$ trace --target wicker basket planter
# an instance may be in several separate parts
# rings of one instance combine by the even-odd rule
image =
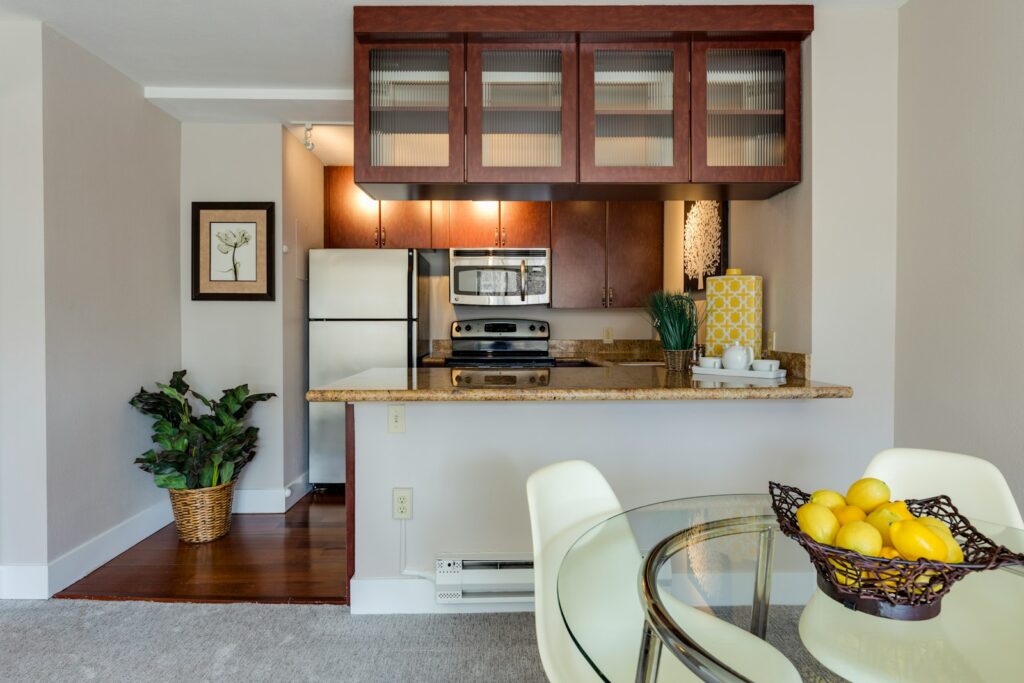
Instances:
[[[980,533],[955,507],[947,495],[917,500],[906,499],[907,508],[916,516],[932,516],[946,523],[964,551],[964,562],[952,564],[921,559],[916,561],[867,557],[856,552],[818,543],[800,530],[796,520],[796,510],[809,500],[809,494],[795,487],[770,482],[769,488],[773,506],[781,531],[804,548],[816,570],[818,587],[827,595],[849,609],[884,618],[907,621],[928,620],[938,615],[941,609],[941,601],[957,581],[974,572],[997,569],[1004,566],[1024,564],[1024,555],[1013,552]]]
[[[666,368],[669,372],[688,372],[693,364],[693,349],[677,350],[663,349],[665,358]]]
[[[189,543],[202,543],[211,541],[226,535],[230,528],[234,485],[235,481],[213,487],[194,489],[168,489],[176,526],[180,540]]]

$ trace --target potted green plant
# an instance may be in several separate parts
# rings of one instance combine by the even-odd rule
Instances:
[[[685,371],[691,366],[694,352],[694,345],[700,320],[696,303],[688,292],[681,293],[661,290],[651,294],[647,301],[647,312],[653,326],[658,333],[665,354],[666,368],[670,371]]]
[[[225,535],[229,529],[234,484],[240,472],[256,454],[258,427],[246,425],[246,417],[255,404],[276,396],[271,393],[250,394],[248,384],[226,389],[219,400],[210,400],[189,387],[184,378],[186,370],[174,372],[168,384],[157,383],[158,391],[147,391],[142,387],[129,403],[145,414],[155,418],[152,439],[160,448],[147,451],[135,460],[142,470],[152,473],[156,486],[168,489],[179,536],[183,541],[197,543],[210,541]],[[195,414],[190,397],[204,404],[208,413]]]

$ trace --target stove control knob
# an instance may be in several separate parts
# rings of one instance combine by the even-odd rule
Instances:
[[[467,385],[468,384],[472,382],[472,378],[470,377],[465,377],[464,381]]]
[[[455,327],[455,331],[457,332],[461,332],[462,330],[462,329],[461,325],[456,325]]]
[[[531,332],[536,330],[536,326],[532,324],[528,327]]]
[[[472,330],[472,325],[468,325],[468,323],[465,327],[465,329],[467,332]]]
[[[540,328],[539,328],[542,333],[547,331],[547,329],[545,325],[541,325]]]

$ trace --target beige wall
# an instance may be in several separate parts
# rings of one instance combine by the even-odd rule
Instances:
[[[180,326],[177,222],[180,125],[145,99],[140,86],[53,30],[43,28],[46,352],[49,554],[51,560],[166,498],[166,494],[154,487],[150,476],[131,465],[133,458],[150,447],[150,421],[130,408],[127,401],[140,385],[166,379],[180,362]]]
[[[181,339],[182,366],[189,371],[188,380],[202,393],[219,397],[221,390],[247,382],[253,392],[273,392],[280,396],[254,408],[250,422],[260,428],[258,454],[241,474],[234,508],[272,512],[262,503],[271,500],[283,511],[284,414],[283,387],[283,280],[280,265],[276,269],[274,302],[191,301],[191,202],[196,201],[274,201],[276,208],[274,242],[271,246],[278,264],[282,261],[282,153],[281,126],[274,124],[215,124],[185,123],[181,129],[180,257]]]
[[[282,129],[283,190],[282,225],[282,238],[289,251],[282,255],[281,273],[283,296],[283,389],[281,398],[284,415],[284,483],[289,484],[307,475],[307,403],[304,396],[307,385],[307,254],[309,249],[323,247],[323,164],[292,135]],[[295,503],[302,491],[293,491],[288,503]]]
[[[1004,472],[1018,501],[1024,501],[1024,403],[1019,396],[1024,377],[1024,308],[1019,301],[1024,290],[1024,131],[1021,117],[1024,110],[1024,38],[1024,4],[1016,0],[977,0],[965,11],[963,3],[950,0],[912,0],[900,10],[898,320],[896,342],[896,444],[970,453],[992,461]]]
[[[45,592],[45,572],[29,569],[47,564],[45,481],[46,477],[45,326],[43,212],[42,27],[38,22],[0,22],[0,598],[9,595],[9,585],[23,582],[16,574],[31,573],[38,576],[36,592]]]

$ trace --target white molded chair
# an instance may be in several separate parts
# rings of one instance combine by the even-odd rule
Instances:
[[[965,516],[1018,528],[1024,528],[1024,520],[1008,485],[998,468],[988,461],[973,456],[949,452],[908,448],[894,448],[880,451],[868,465],[864,475],[884,480],[889,485],[894,499],[925,498],[946,493]]]
[[[573,642],[562,617],[558,601],[557,578],[563,558],[580,536],[597,524],[622,512],[620,503],[601,473],[591,464],[577,460],[553,464],[532,474],[527,483],[534,554],[536,623],[538,645],[545,673],[553,683],[574,683],[600,680]],[[594,648],[601,649],[604,672],[613,682],[634,681],[644,617],[638,590],[638,572],[642,562],[635,540],[629,532],[614,537],[595,540],[585,550],[587,560],[602,568],[600,585],[588,586],[573,582],[573,604],[586,604],[589,595],[595,595],[598,614],[616,613],[617,619],[587,633]],[[780,652],[747,631],[665,596],[678,623],[714,654],[757,681],[801,681],[798,672]],[[699,681],[673,654],[662,652],[659,679],[665,681]]]

